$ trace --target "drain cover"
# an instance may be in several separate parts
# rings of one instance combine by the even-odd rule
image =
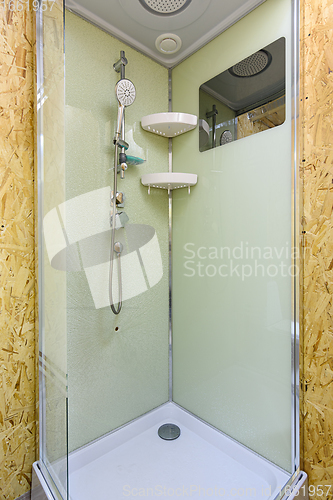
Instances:
[[[176,439],[180,436],[181,432],[179,427],[177,425],[170,423],[165,423],[167,424],[163,424],[158,430],[158,433],[159,437],[165,440],[172,440]]]

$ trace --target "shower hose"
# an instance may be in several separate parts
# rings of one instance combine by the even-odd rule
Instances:
[[[110,260],[109,290],[109,295],[110,305],[112,312],[116,315],[120,313],[122,306],[122,290],[121,267],[121,257],[120,252],[115,252],[115,241],[116,219],[116,207],[117,185],[117,179],[118,157],[118,146],[117,141],[115,145],[114,176],[113,190],[112,221],[111,239]],[[117,254],[118,280],[119,296],[119,300],[116,308],[113,302],[112,289],[113,277],[114,263],[115,253]]]

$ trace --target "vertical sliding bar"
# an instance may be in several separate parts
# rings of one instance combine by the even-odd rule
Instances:
[[[300,62],[299,53],[299,43],[300,31],[299,27],[300,11],[300,5],[299,0],[292,0],[292,57],[291,61],[292,81],[292,86],[291,90],[292,94],[292,118],[291,122],[292,126],[292,203],[292,231],[293,265],[294,273],[292,285],[292,302],[294,321],[292,328],[292,424],[292,464],[294,472],[298,472],[300,468],[300,417],[299,413],[300,409],[299,399],[300,373],[300,355],[299,351],[300,347],[300,281],[301,259],[299,255],[300,247],[300,210],[301,196],[299,182],[299,163],[300,159],[299,148],[299,132],[298,128],[299,110],[299,66]]]
[[[169,401],[173,401],[173,372],[172,343],[172,190],[171,190],[168,197],[169,207]]]
[[[125,77],[125,64],[123,64],[122,63],[120,72],[121,76],[121,79],[124,79]],[[125,52],[123,51],[121,51],[120,54],[121,59],[125,59]]]
[[[213,125],[212,123],[213,131],[213,137],[212,142],[213,140],[212,147],[215,148],[216,148],[216,114],[213,114]]]
[[[36,172],[37,186],[37,208],[38,212],[37,219],[38,256],[36,262],[36,274],[38,278],[38,315],[39,347],[38,351],[40,356],[43,350],[42,343],[43,336],[42,336],[44,321],[43,286],[43,266],[38,264],[44,261],[42,236],[43,206],[43,154],[43,105],[44,96],[43,73],[43,9],[38,9],[36,13],[36,50],[37,72],[36,78],[37,82],[37,168]],[[44,387],[45,386],[44,375],[39,371],[39,457],[42,457],[44,453],[43,447],[45,446],[45,400],[44,396],[45,392]]]
[[[173,372],[172,341],[172,190],[169,191],[168,198],[169,220],[169,401],[172,401],[173,397]],[[172,110],[172,71],[173,70],[169,69],[168,74],[168,111],[171,112]],[[172,140],[170,137],[168,142],[169,149],[168,153],[169,159],[169,172],[172,172]]]

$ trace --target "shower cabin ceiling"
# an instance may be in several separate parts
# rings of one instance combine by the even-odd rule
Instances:
[[[116,37],[167,67],[173,67],[181,61],[186,58],[266,0],[123,0],[66,0],[66,7],[109,32]],[[167,34],[163,47],[162,52],[157,49],[156,40],[159,36]],[[173,40],[172,35],[177,35],[181,40],[181,48],[177,39]]]

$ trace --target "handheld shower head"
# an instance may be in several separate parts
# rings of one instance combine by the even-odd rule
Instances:
[[[118,140],[120,135],[124,110],[124,108],[130,105],[134,102],[136,96],[136,92],[134,84],[130,80],[126,79],[122,79],[117,82],[115,89],[117,99],[119,103],[118,112],[117,125],[116,140]]]
[[[134,102],[136,96],[136,92],[134,84],[129,80],[127,79],[122,79],[117,82],[115,90],[116,92],[116,96],[120,105],[126,107],[130,105]]]

